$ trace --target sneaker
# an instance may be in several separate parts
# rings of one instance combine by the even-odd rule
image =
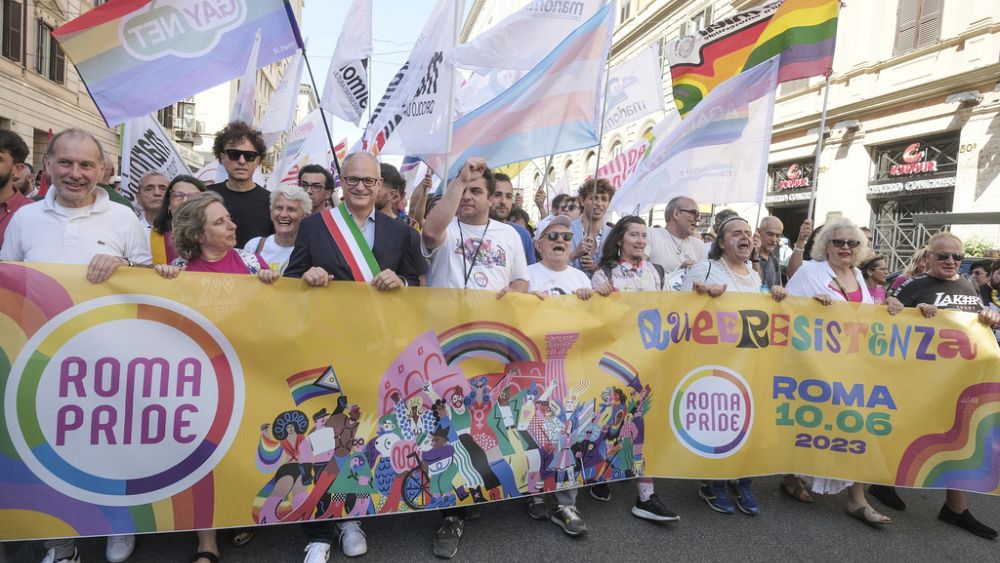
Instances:
[[[945,504],[938,515],[938,519],[945,522],[959,527],[971,533],[984,538],[991,539],[996,539],[998,536],[998,531],[985,525],[980,522],[967,510],[961,513],[957,513],[953,511]]]
[[[725,514],[733,514],[735,510],[731,502],[724,486],[719,482],[711,482],[706,484],[702,484],[698,490],[698,494],[708,505],[713,510]]]
[[[80,563],[80,558],[78,550],[75,547],[71,557],[56,559],[55,554],[56,550],[53,548],[49,549],[45,557],[42,561],[42,563]]]
[[[595,499],[602,502],[608,502],[611,498],[611,493],[609,485],[606,483],[598,483],[589,488],[590,495]]]
[[[582,519],[576,506],[559,506],[551,513],[550,520],[560,526],[567,535],[575,537],[587,533],[586,523]]]
[[[442,524],[435,534],[433,542],[433,551],[435,556],[445,559],[451,559],[457,554],[460,540],[464,529],[464,523],[462,519],[453,516],[444,517],[444,520]]]
[[[323,542],[310,542],[305,548],[305,554],[304,563],[325,563],[329,560],[331,547],[330,544]]]
[[[362,555],[367,552],[367,546],[365,534],[361,529],[359,520],[351,520],[350,521],[340,522],[336,524],[342,550],[345,556],[350,557],[354,557]]]
[[[872,496],[878,500],[884,505],[895,510],[901,511],[905,510],[906,506],[905,502],[898,495],[894,487],[882,485],[877,485],[873,484],[868,487],[868,491]]]
[[[631,509],[632,514],[640,518],[656,521],[667,522],[675,522],[680,520],[679,516],[669,510],[664,506],[655,493],[646,501],[642,501],[638,497],[635,504]]]
[[[526,504],[528,514],[533,519],[541,521],[549,518],[549,511],[546,501],[540,496],[536,496],[530,498]]]
[[[752,492],[749,479],[740,479],[742,480],[729,482],[729,488],[736,501],[736,505],[740,511],[747,515],[754,516],[760,512],[759,505]]]
[[[108,563],[121,563],[125,561],[132,555],[135,545],[135,535],[120,535],[118,536],[111,536],[107,537],[106,556]]]

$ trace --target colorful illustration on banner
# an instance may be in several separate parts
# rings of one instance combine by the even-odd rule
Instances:
[[[630,478],[642,474],[645,417],[651,406],[651,390],[642,384],[637,370],[621,357],[607,352],[596,367],[612,376],[612,384],[590,397],[591,380],[584,378],[568,389],[565,361],[579,333],[553,333],[545,336],[547,356],[524,333],[505,323],[488,321],[460,324],[436,335],[432,330],[415,338],[385,371],[379,385],[378,413],[364,413],[341,393],[330,414],[323,402],[342,392],[331,367],[306,370],[287,378],[295,408],[277,413],[273,422],[262,423],[256,466],[270,478],[253,501],[252,514],[258,523],[358,516],[448,507],[506,499],[598,482]],[[469,366],[499,366],[495,371],[465,373]],[[319,408],[310,418],[305,407]]]

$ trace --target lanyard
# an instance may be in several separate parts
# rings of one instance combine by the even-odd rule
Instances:
[[[460,232],[460,247],[462,251],[463,261],[464,287],[467,288],[467,284],[475,265],[475,261],[479,254],[482,246],[485,240],[487,231],[491,221],[489,218],[488,220],[481,238],[472,255],[470,260],[466,253],[464,234],[462,230],[462,225],[460,220],[457,221]],[[470,262],[467,270],[466,268],[466,262]]]

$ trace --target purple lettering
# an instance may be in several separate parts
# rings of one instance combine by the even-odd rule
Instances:
[[[160,405],[150,405],[142,410],[142,424],[140,442],[143,444],[153,444],[161,442],[164,438],[166,434],[166,422],[167,414],[165,408]],[[155,413],[155,423],[152,419]]]
[[[187,396],[196,397],[200,397],[201,369],[201,362],[193,358],[185,358],[178,363],[177,372],[176,397],[182,397]],[[185,384],[191,384],[190,395],[185,395]]]
[[[179,406],[174,413],[173,437],[176,442],[184,444],[191,442],[197,437],[193,434],[181,434],[182,429],[190,428],[191,422],[183,417],[186,412],[195,413],[199,411],[195,405],[186,403]]]
[[[81,428],[84,417],[83,409],[76,405],[64,405],[57,411],[56,434],[57,434],[56,445],[61,446],[65,444],[65,437],[68,432]],[[68,418],[73,415],[72,421]]]
[[[114,434],[113,428],[117,421],[117,412],[112,405],[101,405],[94,409],[91,416],[91,434],[90,441],[91,445],[96,445],[100,444],[100,433],[104,433],[107,444],[112,445],[117,444]]]
[[[117,394],[119,389],[120,364],[116,358],[110,357],[102,357],[95,363],[94,376],[94,390],[97,395],[101,397],[111,397]],[[110,382],[108,382],[109,387],[104,387],[105,379],[105,374],[110,369]]]
[[[86,374],[86,363],[84,359],[77,356],[72,356],[65,359],[60,366],[59,396],[63,398],[67,397],[69,392],[68,387],[74,385],[76,397],[86,397],[86,393],[82,381]]]

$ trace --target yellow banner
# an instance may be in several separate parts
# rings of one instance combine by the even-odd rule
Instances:
[[[638,475],[692,479],[795,473],[911,487],[950,488],[997,494],[1000,477],[1000,354],[992,333],[968,314],[944,312],[931,322],[911,310],[891,318],[879,307],[842,304],[824,307],[811,300],[790,298],[779,305],[762,295],[730,294],[717,299],[677,293],[621,294],[582,302],[572,296],[548,298],[415,288],[380,294],[362,284],[336,283],[322,290],[288,278],[267,287],[250,276],[184,273],[176,280],[163,280],[148,270],[121,270],[105,284],[88,284],[82,267],[0,264],[0,375],[4,423],[0,429],[0,540],[209,528],[351,516],[360,517],[494,501]]]

